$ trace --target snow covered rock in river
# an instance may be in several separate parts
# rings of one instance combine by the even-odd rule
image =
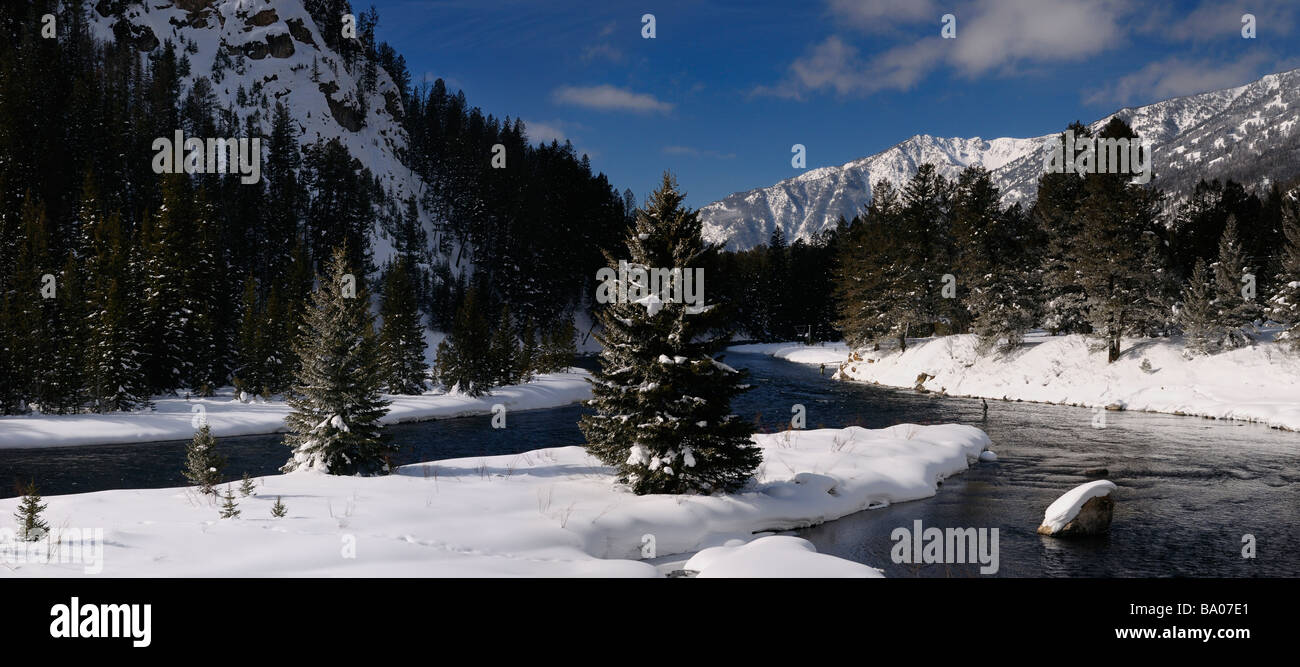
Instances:
[[[817,552],[815,547],[807,540],[791,536],[767,536],[745,543],[711,547],[698,552],[684,566],[685,570],[698,572],[697,578],[809,577],[814,578],[838,577],[851,578],[883,578],[883,573],[875,568]]]
[[[1109,494],[1118,487],[1108,480],[1099,480],[1078,486],[1061,496],[1047,508],[1042,525],[1037,530],[1038,534],[1061,536],[1095,535],[1107,532],[1111,522],[1114,503]]]

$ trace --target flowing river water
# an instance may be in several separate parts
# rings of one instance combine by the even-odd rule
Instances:
[[[1105,428],[1094,428],[1091,409],[990,400],[986,418],[980,402],[828,379],[831,371],[750,354],[730,354],[727,363],[750,370],[752,389],[732,405],[737,414],[755,417],[766,431],[785,428],[795,404],[805,405],[808,428],[857,425],[876,429],[902,422],[974,424],[988,432],[999,459],[946,479],[935,497],[862,512],[793,533],[812,541],[818,550],[881,568],[891,577],[981,577],[976,564],[895,564],[891,559],[893,529],[914,527],[998,529],[998,576],[1027,577],[1189,576],[1198,577],[1300,577],[1300,435],[1254,424],[1135,412],[1107,412]],[[159,488],[183,484],[184,441],[0,451],[0,497],[15,496],[15,482],[36,479],[45,496],[122,488]],[[386,428],[401,448],[397,463],[512,453],[583,442],[576,423],[585,408],[578,406],[510,413],[506,429],[491,429],[489,416],[401,424]],[[1070,540],[1040,536],[1035,531],[1048,504],[1071,487],[1098,478],[1098,469],[1119,486],[1111,531],[1104,537]],[[275,474],[289,454],[279,434],[223,438],[218,442],[231,476]],[[1242,557],[1245,535],[1254,537],[1255,558]]]

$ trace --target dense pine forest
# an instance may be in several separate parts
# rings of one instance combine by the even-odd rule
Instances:
[[[730,255],[730,267],[717,281],[738,309],[738,327],[756,340],[825,340],[842,334],[851,345],[907,347],[907,337],[977,333],[984,349],[1015,347],[1029,330],[1040,327],[1053,334],[1086,334],[1096,337],[1114,361],[1123,336],[1167,336],[1184,333],[1190,352],[1210,352],[1248,345],[1256,325],[1300,323],[1300,231],[1296,199],[1279,183],[1254,193],[1235,181],[1202,180],[1184,202],[1170,202],[1155,181],[1149,188],[1133,184],[1123,174],[1043,174],[1036,199],[1028,206],[1004,206],[987,169],[970,167],[954,180],[946,179],[927,163],[907,183],[880,182],[863,212],[812,242],[787,243],[778,229],[768,245]],[[1099,137],[1137,137],[1122,120],[1113,120]],[[1088,136],[1088,128],[1075,122],[1066,131]]]
[[[1043,174],[1034,205],[1003,207],[986,170],[974,166],[950,183],[926,164],[906,185],[883,184],[861,218],[854,220],[841,244],[837,282],[842,332],[856,345],[892,340],[905,350],[908,336],[974,332],[986,350],[998,345],[1016,347],[1026,331],[1039,326],[1055,334],[1091,334],[1105,345],[1111,362],[1119,357],[1122,336],[1164,336],[1185,332],[1192,351],[1212,351],[1247,344],[1250,329],[1270,317],[1281,323],[1300,323],[1294,291],[1300,276],[1300,241],[1295,200],[1276,184],[1260,197],[1234,182],[1202,181],[1168,223],[1161,189],[1134,185],[1124,174]],[[1118,118],[1101,130],[1100,138],[1137,136]],[[1067,131],[1086,135],[1087,128],[1075,122]]]
[[[424,326],[455,331],[458,314],[504,324],[520,350],[570,332],[574,310],[586,308],[591,278],[603,261],[600,250],[619,240],[628,224],[631,193],[620,194],[567,144],[532,145],[521,121],[486,114],[438,81],[415,88],[401,56],[373,37],[379,18],[374,9],[360,15],[357,40],[342,39],[336,25],[350,3],[320,0],[305,3],[340,61],[312,65],[345,68],[371,93],[381,69],[402,91],[396,107],[410,141],[403,159],[429,185],[418,197],[396,198],[336,138],[299,146],[293,112],[258,88],[239,90],[240,109],[222,108],[213,101],[212,86],[242,67],[243,54],[220,54],[212,72],[191,76],[192,43],[169,42],[145,51],[130,34],[106,42],[93,39],[86,21],[86,2],[7,2],[0,17],[0,223],[0,402],[0,413],[110,411],[146,406],[152,394],[209,393],[231,383],[251,395],[286,391],[298,365],[293,344],[304,303],[335,248],[342,249],[358,283],[372,285],[381,309],[387,388],[395,392],[423,391]],[[178,130],[195,137],[262,137],[261,180],[251,185],[230,174],[155,174],[150,143]],[[393,255],[377,265],[372,244],[377,235],[393,246]],[[57,14],[57,39],[41,38],[42,15]],[[496,144],[504,144],[509,161],[500,169],[489,164]],[[421,209],[441,221],[431,237],[420,219]],[[573,346],[551,344],[552,357]],[[490,374],[499,383],[519,374]],[[364,96],[356,119],[365,123]]]

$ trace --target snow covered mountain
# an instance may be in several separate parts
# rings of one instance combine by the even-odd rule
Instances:
[[[88,10],[92,31],[101,40],[128,40],[141,51],[154,51],[169,39],[189,61],[189,73],[183,80],[182,100],[197,77],[207,77],[211,82],[218,109],[233,109],[242,122],[254,115],[265,136],[269,136],[275,102],[285,103],[298,125],[300,145],[336,138],[375,176],[390,194],[403,200],[410,194],[420,194],[423,182],[399,158],[407,148],[407,135],[399,120],[403,111],[399,90],[383,68],[378,68],[374,92],[364,91],[359,76],[349,73],[341,56],[327,46],[321,31],[301,0],[191,0],[132,2],[121,0],[100,0]],[[373,248],[376,261],[381,262],[393,252],[381,229],[373,232]],[[423,223],[428,227],[430,218],[422,212]]]
[[[973,164],[983,164],[991,169],[1007,165],[1036,151],[1047,138],[1027,139],[1004,138],[987,141],[982,139],[938,138],[927,135],[917,135],[887,150],[840,166],[814,169],[770,187],[737,193],[702,208],[700,212],[706,239],[716,243],[726,243],[729,249],[745,249],[766,243],[776,227],[782,228],[789,239],[809,238],[834,225],[840,216],[850,219],[871,199],[871,185],[887,179],[897,184],[908,179],[922,163],[933,163],[946,177],[955,177],[962,169]]]
[[[809,238],[834,225],[841,215],[850,220],[871,199],[871,185],[887,179],[897,185],[910,178],[920,164],[932,162],[944,176],[954,178],[967,166],[978,164],[990,169],[1006,203],[1032,200],[1041,174],[1046,143],[1056,134],[1024,139],[938,138],[923,134],[912,137],[884,151],[840,166],[815,169],[769,187],[736,193],[700,209],[706,239],[736,250],[762,245],[779,226],[789,238]],[[1089,125],[1095,132],[1117,115],[1154,144],[1156,183],[1176,201],[1201,178],[1231,178],[1250,185],[1266,185],[1273,180],[1284,180],[1300,173],[1300,133],[1294,132],[1300,117],[1300,69],[1267,76],[1239,87],[1182,97],[1134,108],[1124,108]]]

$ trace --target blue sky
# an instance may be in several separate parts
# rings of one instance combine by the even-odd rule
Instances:
[[[801,173],[790,164],[792,144],[807,146],[807,168],[836,165],[875,153],[918,133],[940,136],[1036,136],[1063,129],[1072,120],[1092,121],[1122,107],[1246,83],[1267,73],[1300,67],[1300,3],[1295,0],[1216,1],[1076,0],[846,0],[765,1],[379,0],[379,35],[405,56],[415,81],[441,77],[489,114],[524,118],[532,140],[568,139],[621,189],[630,187],[641,201],[665,169],[676,173],[692,207],[699,207],[735,191],[768,185]],[[955,16],[956,39],[941,38],[941,16]],[[1242,14],[1255,15],[1256,39],[1242,38]],[[643,14],[655,15],[655,39],[642,38]],[[357,12],[370,5],[364,0],[352,0]]]

